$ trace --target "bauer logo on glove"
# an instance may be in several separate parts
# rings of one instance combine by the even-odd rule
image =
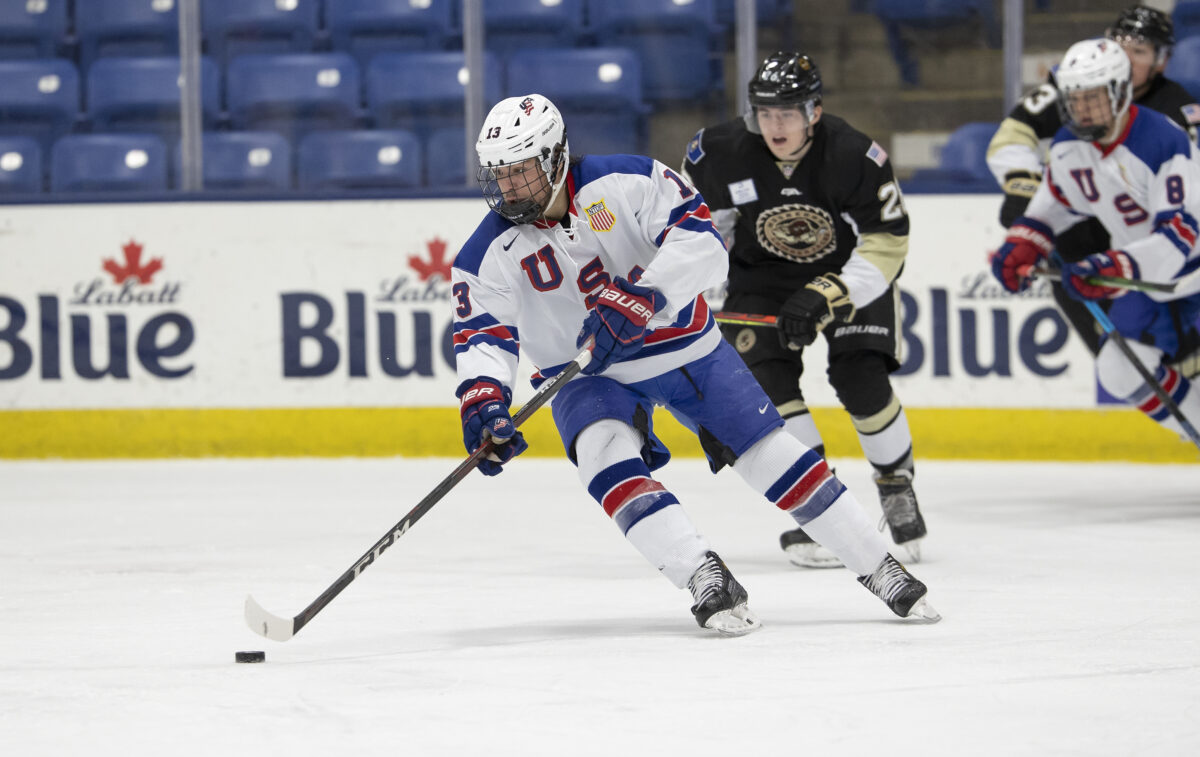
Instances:
[[[849,322],[853,317],[855,308],[850,299],[848,287],[836,274],[825,274],[814,279],[785,302],[778,316],[777,323],[781,343],[788,349],[798,350],[812,343],[821,331],[837,317]]]

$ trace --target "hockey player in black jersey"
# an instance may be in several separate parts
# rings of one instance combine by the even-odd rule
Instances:
[[[919,560],[919,542],[927,533],[913,489],[912,439],[904,412],[888,377],[898,366],[898,290],[895,283],[907,253],[909,220],[886,151],[840,118],[822,112],[820,70],[807,54],[777,52],[764,61],[749,84],[751,111],[743,117],[700,130],[688,145],[682,168],[703,195],[731,252],[725,311],[777,316],[776,328],[723,324],[724,336],[735,346],[786,421],[786,428],[809,447],[823,453],[825,447],[800,390],[803,350],[823,333],[828,347],[828,378],[853,422],[865,455],[874,467],[883,510],[895,542],[905,547],[913,561]],[[835,567],[839,562],[798,528],[781,535],[781,545],[794,563],[808,567]]]
[[[1063,125],[1057,88],[1052,72],[1048,81],[1024,97],[1010,112],[989,144],[987,152],[987,164],[1006,194],[1000,212],[1000,222],[1006,228],[1023,213],[1042,180],[1044,156],[1049,142]],[[1106,37],[1119,43],[1130,59],[1134,103],[1165,114],[1187,131],[1195,142],[1200,121],[1200,105],[1182,86],[1162,75],[1175,42],[1173,23],[1168,15],[1153,8],[1133,6],[1122,11],[1105,33]],[[1067,263],[1078,262],[1088,255],[1109,250],[1109,235],[1096,219],[1087,219],[1057,237],[1057,254]],[[1052,291],[1060,308],[1093,354],[1100,349],[1100,332],[1090,312],[1079,302],[1067,296],[1059,282],[1052,282]]]

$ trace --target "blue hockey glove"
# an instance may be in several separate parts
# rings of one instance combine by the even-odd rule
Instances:
[[[577,348],[582,348],[589,337],[595,338],[591,362],[583,369],[583,373],[590,375],[598,374],[612,364],[632,355],[640,349],[645,338],[646,326],[653,315],[665,306],[666,300],[662,293],[647,287],[642,287],[618,277],[611,286],[604,289],[599,293],[597,304],[585,320],[577,340]]]
[[[1003,245],[991,255],[990,260],[994,276],[1008,292],[1015,293],[1023,291],[1029,287],[1031,280],[1031,269],[1048,257],[1054,247],[1053,235],[1049,228],[1042,223],[1021,216],[1012,225]]]
[[[484,475],[494,476],[502,472],[502,465],[529,448],[521,432],[517,431],[509,412],[508,405],[511,400],[511,391],[492,378],[482,376],[462,382],[455,393],[460,399],[460,413],[463,425],[464,443],[468,453],[472,453],[490,437],[495,448],[477,466]]]
[[[777,327],[781,345],[786,349],[799,350],[813,343],[817,335],[836,318],[853,319],[855,308],[850,299],[848,288],[838,275],[830,273],[815,278],[804,287],[790,296],[783,305],[777,317]]]
[[[1066,263],[1062,269],[1062,285],[1065,292],[1072,298],[1080,301],[1115,298],[1125,294],[1127,290],[1123,288],[1088,284],[1086,278],[1093,276],[1106,276],[1133,279],[1138,278],[1139,269],[1136,263],[1131,257],[1121,250],[1111,250],[1104,253],[1093,254],[1076,263]]]

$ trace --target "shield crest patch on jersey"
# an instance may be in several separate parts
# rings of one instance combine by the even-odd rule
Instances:
[[[692,163],[698,163],[704,157],[705,153],[702,146],[702,137],[704,129],[701,129],[692,139],[688,145],[686,155],[687,159]]]
[[[600,232],[605,232],[611,230],[615,224],[616,220],[615,216],[606,206],[604,200],[600,200],[585,207],[585,212],[587,216],[589,224],[593,231]]]

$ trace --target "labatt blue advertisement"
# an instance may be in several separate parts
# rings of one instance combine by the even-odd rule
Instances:
[[[461,199],[290,203],[185,203],[8,207],[0,212],[0,426],[5,432],[0,457],[95,456],[112,447],[114,428],[123,430],[118,454],[457,454],[449,272],[458,249],[487,211],[482,202]],[[906,200],[912,220],[910,251],[900,281],[903,356],[895,381],[920,442],[935,454],[970,456],[965,439],[992,458],[1021,453],[1018,437],[1061,426],[1065,411],[1083,439],[1123,435],[1129,448],[1146,445],[1169,458],[1187,452],[1127,410],[1108,407],[1098,400],[1092,359],[1058,312],[1045,285],[1016,296],[1005,294],[990,277],[985,258],[1001,239],[992,196],[916,196]],[[801,381],[814,412],[845,416],[824,376],[822,341],[817,341]],[[517,404],[533,392],[524,380],[515,388]],[[832,429],[829,444],[836,450],[839,431]]]

